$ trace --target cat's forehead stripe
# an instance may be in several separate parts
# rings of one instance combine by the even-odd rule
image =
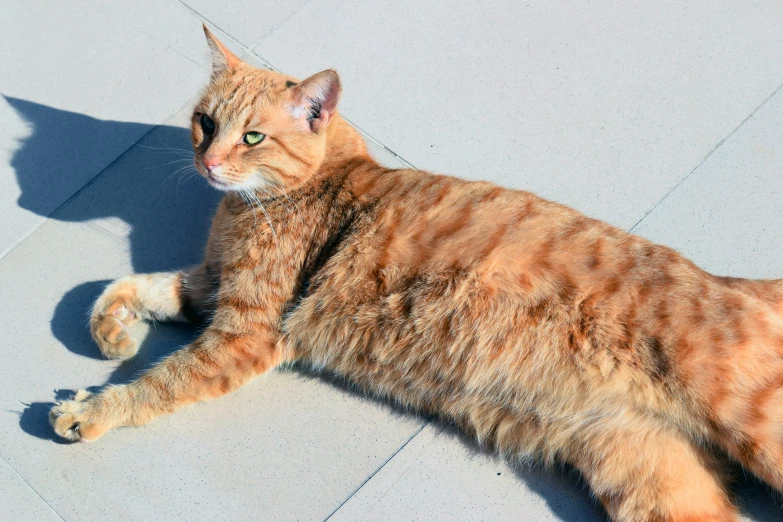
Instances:
[[[246,126],[253,120],[253,114],[260,104],[270,99],[268,89],[271,83],[265,79],[254,79],[247,77],[243,77],[227,95],[221,95],[219,91],[214,93],[210,104],[212,107],[210,111],[214,118],[222,121],[224,126],[229,122],[245,121]]]
[[[230,106],[236,96],[245,85],[247,81],[247,77],[242,77],[237,84],[235,84],[233,88],[229,94],[223,97],[221,101],[221,106]]]

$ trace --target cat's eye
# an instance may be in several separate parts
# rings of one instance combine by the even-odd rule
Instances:
[[[261,142],[266,137],[264,134],[256,132],[247,132],[243,138],[243,142],[249,145],[255,145]]]
[[[200,119],[200,123],[203,131],[206,135],[212,135],[215,129],[215,123],[207,114],[202,114]]]

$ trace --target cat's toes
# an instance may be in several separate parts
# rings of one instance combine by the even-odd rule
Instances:
[[[135,355],[138,350],[138,345],[137,341],[130,333],[127,328],[127,323],[123,321],[119,315],[112,314],[106,315],[93,322],[93,335],[102,352],[107,358],[118,359],[127,359]],[[126,318],[128,313],[126,309],[122,318]]]
[[[70,441],[92,442],[105,433],[106,428],[95,421],[90,402],[87,400],[91,395],[84,390],[79,390],[73,400],[59,402],[50,410],[49,421],[55,432],[59,436]]]
[[[136,314],[125,305],[123,301],[118,300],[104,312],[104,315],[116,317],[118,319],[126,325],[130,324],[136,320]]]

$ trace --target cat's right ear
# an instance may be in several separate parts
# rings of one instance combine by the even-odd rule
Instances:
[[[240,59],[228,50],[209,30],[205,24],[202,24],[207,41],[211,51],[212,59],[212,75],[213,79],[220,76],[226,72],[236,69],[242,63]]]

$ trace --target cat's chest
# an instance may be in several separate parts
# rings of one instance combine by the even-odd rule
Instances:
[[[279,205],[255,206],[237,205],[231,206],[219,228],[216,240],[224,263],[234,263],[242,261],[249,265],[253,264],[263,270],[279,265],[285,265],[287,260],[297,257],[306,236],[311,232],[304,216],[292,214]]]
[[[257,222],[246,214],[239,216],[225,231],[221,242],[221,287],[226,295],[234,292],[241,293],[250,301],[256,304],[268,303],[276,309],[280,307],[289,308],[301,290],[304,279],[308,256],[313,257],[312,228],[307,221],[296,216],[282,216],[269,213],[270,221]]]
[[[283,318],[282,330],[299,346],[300,354],[305,355],[313,350],[326,349],[337,346],[346,339],[361,334],[357,329],[373,328],[378,314],[389,296],[380,291],[375,251],[367,248],[367,242],[364,234],[350,234],[331,248],[323,249],[321,262],[302,273],[296,297]]]

